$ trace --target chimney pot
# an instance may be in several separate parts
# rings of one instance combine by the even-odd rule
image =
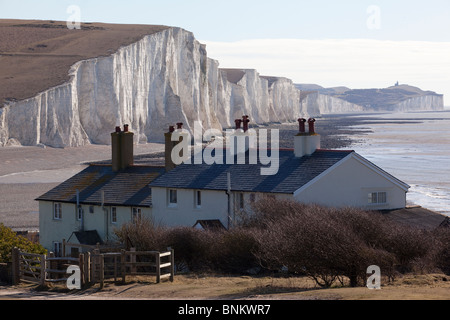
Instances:
[[[316,120],[312,118],[311,117],[308,121],[309,127],[309,133],[311,134],[315,134],[315,124]]]
[[[121,131],[121,130],[120,126],[116,126],[115,132],[118,133],[122,132]]]
[[[299,118],[301,119],[298,119],[299,125],[299,132],[301,133],[305,133],[306,131],[305,125],[306,121],[307,120],[303,118]]]
[[[183,123],[179,122],[181,123],[177,123],[177,129],[181,130],[183,127]]]
[[[124,126],[124,132],[128,132],[129,130],[129,126],[130,125],[126,124]]]
[[[243,128],[244,132],[247,132],[249,128],[249,124],[250,120],[249,119],[248,120],[249,116],[243,116],[243,121],[242,119],[243,124]]]
[[[169,126],[169,133],[173,133],[175,131],[175,127],[173,126]]]
[[[235,122],[236,126],[236,130],[241,129],[242,120],[240,119],[236,119]]]

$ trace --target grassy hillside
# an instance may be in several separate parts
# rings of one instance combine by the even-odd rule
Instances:
[[[72,65],[79,61],[97,57],[110,55],[115,52],[121,47],[134,43],[146,35],[156,33],[169,28],[165,26],[151,25],[130,25],[91,23],[82,23],[80,30],[75,29],[71,30],[67,28],[66,22],[33,20],[0,20],[0,108],[4,101],[14,101],[29,98],[47,89],[65,83],[69,78],[68,73]]]

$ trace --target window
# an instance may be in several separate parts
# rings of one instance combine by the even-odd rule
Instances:
[[[201,191],[197,191],[199,190],[195,191],[195,197],[194,195],[195,201],[195,207],[197,208],[201,208],[202,202],[202,196]]]
[[[93,214],[94,212],[94,206],[89,206],[89,213]]]
[[[254,194],[250,194],[250,202],[253,203],[256,201],[256,195]]]
[[[62,204],[60,203],[54,203],[53,208],[53,219],[56,220],[61,220],[62,218]]]
[[[169,189],[169,206],[176,206],[177,204],[177,190],[175,190],[171,189],[170,191]]]
[[[238,196],[239,204],[239,209],[243,210],[244,208],[244,193],[239,193],[239,198]]]
[[[77,258],[79,258],[79,248],[71,247],[71,253],[70,257]]]
[[[117,208],[115,207],[111,207],[111,215],[110,219],[113,224],[117,223]]]
[[[60,242],[53,242],[53,251],[56,257],[60,257],[62,253],[62,243]]]
[[[132,222],[138,222],[142,217],[142,212],[140,208],[132,208]]]
[[[83,210],[81,206],[78,206],[77,209],[77,220],[80,221],[82,220],[83,214]]]
[[[387,193],[385,192],[375,192],[373,193],[369,193],[368,196],[368,203],[371,204],[383,204],[387,203]]]

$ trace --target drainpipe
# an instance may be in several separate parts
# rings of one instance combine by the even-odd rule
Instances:
[[[108,209],[104,206],[105,200],[105,193],[103,189],[101,192],[101,206],[105,216],[105,238],[108,242],[109,238],[109,228]]]
[[[231,175],[229,171],[227,174],[227,191],[226,191],[228,202],[227,210],[228,216],[228,230],[230,229],[232,224],[231,213],[231,207],[232,209],[231,200]],[[234,221],[234,218],[233,219]]]
[[[81,209],[80,204],[79,195],[79,191],[77,188],[76,193],[76,210],[77,210],[76,214],[78,215],[80,213],[80,209],[81,211],[80,227],[81,231],[84,231],[84,213]]]

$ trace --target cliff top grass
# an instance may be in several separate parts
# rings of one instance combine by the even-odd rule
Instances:
[[[30,20],[8,20],[0,19],[0,108],[4,102],[21,100],[33,97],[37,94],[50,88],[68,82],[70,67],[76,62],[97,57],[111,55],[121,47],[126,46],[138,41],[147,35],[162,31],[170,27],[158,25],[135,25],[92,23],[81,23],[81,29],[68,29],[66,22],[56,21]]]

